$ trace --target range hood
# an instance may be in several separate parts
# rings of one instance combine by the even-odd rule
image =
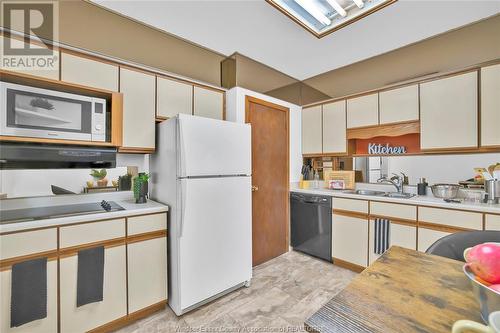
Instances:
[[[19,143],[10,143],[2,142],[0,145],[0,169],[51,169],[74,168],[114,168],[116,165],[116,148],[103,148],[61,145],[31,144]]]

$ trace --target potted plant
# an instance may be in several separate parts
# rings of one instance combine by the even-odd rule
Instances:
[[[145,173],[139,173],[137,177],[134,178],[134,183],[133,188],[134,192],[134,196],[136,200],[136,203],[146,203],[147,201],[146,199],[148,195],[148,186],[149,174]]]
[[[105,177],[107,176],[107,172],[106,169],[96,170],[98,169],[92,169],[91,173],[90,174],[94,179],[97,183],[98,187],[106,187],[108,182],[108,181]]]

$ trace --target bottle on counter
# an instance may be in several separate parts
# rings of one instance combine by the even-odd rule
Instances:
[[[314,176],[314,180],[313,185],[314,189],[319,189],[320,185],[319,173],[316,169]]]
[[[428,183],[426,182],[426,178],[424,178],[422,177],[417,185],[417,194],[420,195],[426,195],[427,193],[427,189]]]

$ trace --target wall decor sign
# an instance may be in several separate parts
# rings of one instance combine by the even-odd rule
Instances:
[[[388,143],[384,144],[376,143],[369,143],[368,146],[368,154],[373,155],[397,155],[406,154],[407,150],[405,146],[392,146]]]

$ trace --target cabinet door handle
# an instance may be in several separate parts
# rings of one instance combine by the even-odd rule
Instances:
[[[258,186],[252,186],[252,192],[258,191],[259,190]]]

